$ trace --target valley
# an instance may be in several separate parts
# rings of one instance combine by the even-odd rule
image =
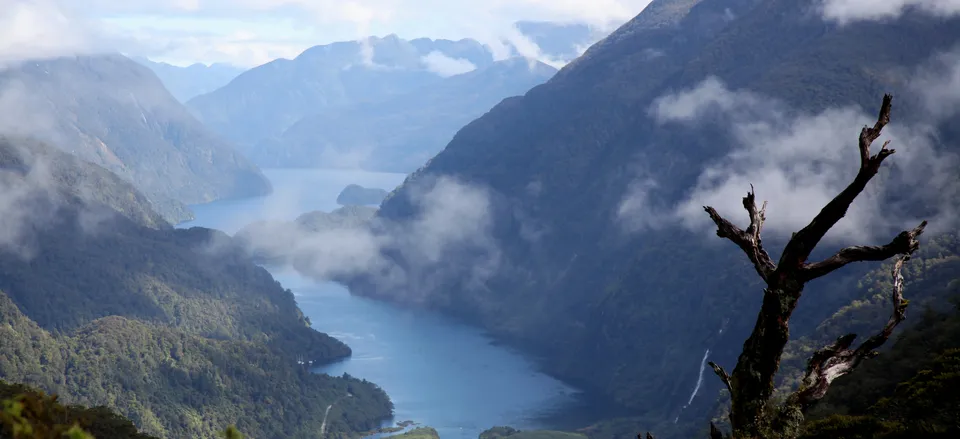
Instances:
[[[0,12],[0,88],[0,439],[294,438],[351,439],[774,439],[937,439],[960,436],[958,303],[960,299],[960,105],[960,1],[747,0],[433,1],[423,0],[146,2],[10,0]]]

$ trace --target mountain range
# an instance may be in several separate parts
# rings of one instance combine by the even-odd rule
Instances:
[[[162,62],[155,62],[143,57],[132,57],[133,60],[151,69],[158,77],[170,93],[179,101],[183,103],[196,96],[210,92],[227,84],[246,69],[223,63],[215,63],[208,65],[197,63],[182,67]]]
[[[472,40],[457,41],[420,39],[409,41],[390,35],[383,38],[371,37],[361,41],[341,42],[309,48],[292,60],[278,59],[245,72],[225,86],[214,91],[191,99],[187,105],[208,126],[244,148],[248,148],[267,138],[281,135],[286,129],[305,116],[336,106],[378,101],[388,96],[436,83],[444,76],[491,64],[493,59],[483,46]]]
[[[284,131],[281,137],[262,141],[248,153],[250,158],[263,167],[304,167],[361,169],[392,172],[412,172],[440,151],[459,129],[483,114],[506,97],[521,95],[531,88],[549,79],[557,70],[539,61],[515,57],[446,78],[374,101],[334,107],[302,118]]]
[[[100,165],[131,182],[152,200],[155,208],[170,221],[189,219],[190,213],[182,204],[196,204],[226,198],[264,194],[270,190],[270,185],[256,166],[234,150],[232,146],[200,123],[167,91],[154,73],[147,68],[121,55],[66,57],[24,62],[0,71],[0,108],[6,116],[0,124],[0,133],[35,137],[73,154],[83,160]]]

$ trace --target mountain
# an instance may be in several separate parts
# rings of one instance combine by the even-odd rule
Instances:
[[[198,204],[218,199],[263,194],[270,190],[269,183],[256,167],[239,154],[226,142],[206,128],[169,94],[161,82],[149,69],[120,55],[69,57],[24,62],[0,72],[0,108],[6,116],[0,124],[0,133],[37,137],[85,160],[100,165],[133,183],[155,202],[155,206],[168,220],[177,221],[190,217],[181,204]]]
[[[314,374],[296,362],[300,359],[318,365],[349,357],[351,349],[340,341],[311,329],[309,320],[298,310],[293,294],[245,256],[242,248],[224,233],[202,228],[174,229],[151,212],[144,196],[127,182],[55,148],[13,138],[0,142],[0,195],[4,214],[0,224],[0,367],[0,375],[5,381],[22,383],[60,396],[65,403],[108,407],[134,422],[143,433],[163,438],[214,437],[230,424],[254,438],[312,438],[324,423],[328,433],[341,436],[371,430],[392,414],[392,405],[384,392],[373,384],[344,375],[340,378]],[[326,417],[325,412],[332,403],[341,408]]]
[[[227,84],[233,79],[242,73],[245,69],[224,63],[216,63],[209,65],[197,63],[184,67],[176,66],[162,62],[155,62],[143,57],[134,57],[133,60],[151,69],[175,98],[179,101],[185,103],[193,97],[213,91]]]
[[[361,41],[341,42],[309,48],[292,60],[278,59],[245,72],[222,88],[190,100],[187,105],[208,126],[245,148],[249,148],[265,138],[277,136],[303,117],[336,106],[378,101],[394,94],[406,92],[438,82],[444,77],[492,64],[494,58],[480,43],[467,39],[456,41],[420,39],[409,41],[390,35],[383,38],[372,37]]]
[[[890,135],[899,152],[876,184],[814,257],[826,257],[842,244],[885,243],[921,215],[948,231],[954,224],[948,215],[958,191],[956,144],[960,134],[948,121],[957,107],[949,85],[960,36],[960,21],[918,9],[906,10],[901,17],[839,24],[822,18],[817,0],[655,0],[638,16],[595,45],[545,83],[518,97],[508,98],[458,132],[448,145],[383,202],[377,216],[387,234],[434,211],[417,195],[452,179],[485,195],[471,204],[484,214],[449,219],[464,229],[464,245],[427,257],[400,238],[380,251],[396,265],[346,279],[353,293],[438,309],[484,327],[496,336],[540,358],[543,369],[638,415],[627,430],[634,437],[641,426],[665,436],[690,437],[669,429],[699,424],[715,403],[720,381],[701,373],[705,358],[731,369],[753,325],[762,290],[752,267],[738,249],[716,237],[702,205],[716,205],[727,217],[744,224],[740,199],[753,182],[761,198],[770,201],[763,244],[774,253],[828,200],[848,184],[857,166],[856,139],[861,127],[875,119],[884,91],[898,96]],[[792,336],[806,335],[856,295],[856,280],[875,265],[864,263],[813,283],[791,322]]]
[[[549,79],[557,70],[538,61],[515,57],[488,65],[469,72],[442,79],[437,82],[379,100],[346,106],[337,106],[317,114],[304,117],[287,129],[279,139],[270,139],[261,143],[248,156],[262,166],[285,167],[344,167],[393,172],[412,172],[442,149],[459,129],[484,113],[505,98],[522,94]]]

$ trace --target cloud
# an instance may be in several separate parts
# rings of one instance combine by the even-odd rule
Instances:
[[[652,229],[667,220],[676,221],[693,230],[712,230],[712,225],[701,206],[711,205],[728,219],[742,224],[745,216],[740,200],[753,183],[759,199],[769,201],[765,231],[784,237],[808,224],[816,212],[851,182],[858,169],[859,157],[856,142],[861,127],[875,122],[875,110],[850,106],[830,109],[814,114],[795,111],[783,103],[746,91],[729,89],[717,79],[710,78],[691,89],[663,96],[651,105],[651,116],[668,129],[678,129],[677,124],[696,129],[704,124],[717,124],[725,128],[733,148],[723,159],[707,164],[686,197],[671,207],[659,207],[648,202],[655,184],[642,179],[629,188],[620,208],[647,215],[639,224]],[[921,125],[907,126],[897,123],[894,114],[894,122],[886,127],[874,150],[886,139],[898,153],[886,161],[880,173],[854,203],[846,216],[828,235],[828,239],[866,241],[889,239],[890,230],[916,226],[921,214],[934,221],[934,226],[942,228],[957,224],[956,208],[943,191],[955,193],[960,184],[955,173],[960,163],[957,156],[940,150],[937,146],[936,132],[932,127]],[[911,208],[919,205],[931,207],[928,212],[918,212]],[[895,193],[905,196],[906,200],[897,200]]]
[[[912,79],[909,83],[909,90],[919,97],[930,117],[942,121],[960,112],[960,46],[951,51],[935,55],[931,61],[922,66],[912,75]]]
[[[855,21],[866,20],[880,20],[897,18],[910,9],[914,9],[938,16],[950,16],[960,14],[960,0],[821,0],[821,13],[825,19],[843,24]]]
[[[658,204],[653,195],[658,186],[656,180],[649,176],[638,176],[628,186],[626,195],[622,199],[617,211],[617,221],[629,232],[634,232],[646,229],[653,229],[661,227],[665,218],[662,206]]]
[[[99,42],[96,33],[89,23],[73,15],[71,9],[61,7],[59,2],[51,0],[0,0],[0,56],[0,68],[7,64],[30,58],[54,57],[97,50]]]
[[[54,208],[43,200],[53,199],[54,190],[49,169],[45,162],[34,159],[13,147],[16,155],[24,158],[25,169],[0,169],[0,212],[4,212],[0,217],[0,251],[10,252],[29,259],[35,253],[32,247],[33,231],[48,222],[52,217]],[[0,142],[6,143],[8,139],[0,139]]]
[[[421,58],[426,67],[429,71],[433,72],[442,77],[447,77],[465,73],[475,70],[476,66],[468,60],[460,58],[452,58],[438,51],[433,51]]]
[[[4,27],[3,51],[13,53],[18,58],[70,54],[82,51],[110,49],[178,64],[200,62],[224,62],[251,67],[279,57],[290,58],[314,45],[357,40],[373,35],[397,34],[408,39],[423,37],[457,39],[471,37],[491,46],[514,38],[512,25],[522,20],[580,23],[608,32],[639,13],[651,0],[463,0],[454,2],[435,0],[184,0],[162,2],[148,0],[0,0]],[[16,17],[7,11],[20,11]],[[6,38],[16,32],[18,38]]]
[[[326,280],[365,274],[371,276],[383,291],[407,290],[408,300],[416,300],[432,288],[454,279],[477,288],[496,271],[500,261],[500,253],[491,235],[492,220],[490,195],[486,189],[466,184],[448,176],[414,182],[407,193],[418,214],[407,221],[394,222],[377,219],[373,224],[361,226],[352,223],[336,224],[327,219],[328,226],[315,230],[303,224],[293,226],[286,222],[261,222],[250,225],[235,235],[240,242],[256,254],[274,256],[274,262],[291,265],[303,274],[317,279]],[[437,269],[440,264],[447,264],[453,257],[461,261],[452,272]],[[402,265],[387,257],[388,252],[401,256]]]

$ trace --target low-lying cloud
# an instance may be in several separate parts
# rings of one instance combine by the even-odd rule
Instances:
[[[287,222],[264,222],[251,225],[234,235],[250,250],[275,262],[291,265],[301,273],[318,280],[328,280],[363,275],[375,281],[380,291],[402,291],[424,294],[456,276],[460,282],[477,287],[495,273],[500,261],[500,252],[491,234],[493,221],[490,194],[486,189],[463,183],[449,176],[415,181],[406,188],[411,204],[419,212],[408,220],[397,222],[377,218],[368,223],[347,222],[314,229],[303,223],[292,225]],[[405,297],[416,301],[419,297]],[[451,264],[451,260],[464,262]]]
[[[648,177],[637,178],[629,187],[620,207],[620,221],[629,231],[655,227],[668,222],[679,223],[692,230],[712,230],[713,226],[702,206],[714,206],[724,217],[745,226],[746,216],[740,201],[752,184],[756,189],[758,201],[769,200],[765,231],[785,237],[806,225],[820,209],[852,181],[859,167],[857,140],[861,127],[875,123],[877,108],[864,109],[854,106],[831,108],[819,113],[799,112],[778,101],[744,90],[732,90],[716,78],[709,78],[693,88],[660,97],[651,106],[650,115],[667,129],[699,129],[705,124],[720,124],[727,133],[732,149],[725,157],[707,165],[685,198],[671,206],[658,206],[650,200],[658,184]],[[893,119],[873,148],[874,153],[886,139],[898,153],[886,161],[880,173],[851,207],[847,215],[828,235],[828,239],[866,241],[889,239],[890,229],[913,227],[923,216],[941,229],[957,224],[957,210],[952,196],[960,185],[956,172],[960,164],[958,156],[939,149],[936,131],[933,126],[900,124],[895,109]],[[929,206],[927,212],[915,212],[906,206]],[[893,193],[904,195],[902,201]]]
[[[428,70],[442,77],[448,77],[465,73],[472,71],[476,69],[476,65],[466,59],[460,58],[454,58],[446,55],[439,51],[433,51],[420,58]]]
[[[937,16],[952,16],[960,14],[960,0],[821,0],[821,11],[825,19],[838,22],[842,24],[856,21],[894,19],[899,17],[909,10],[913,9]]]

